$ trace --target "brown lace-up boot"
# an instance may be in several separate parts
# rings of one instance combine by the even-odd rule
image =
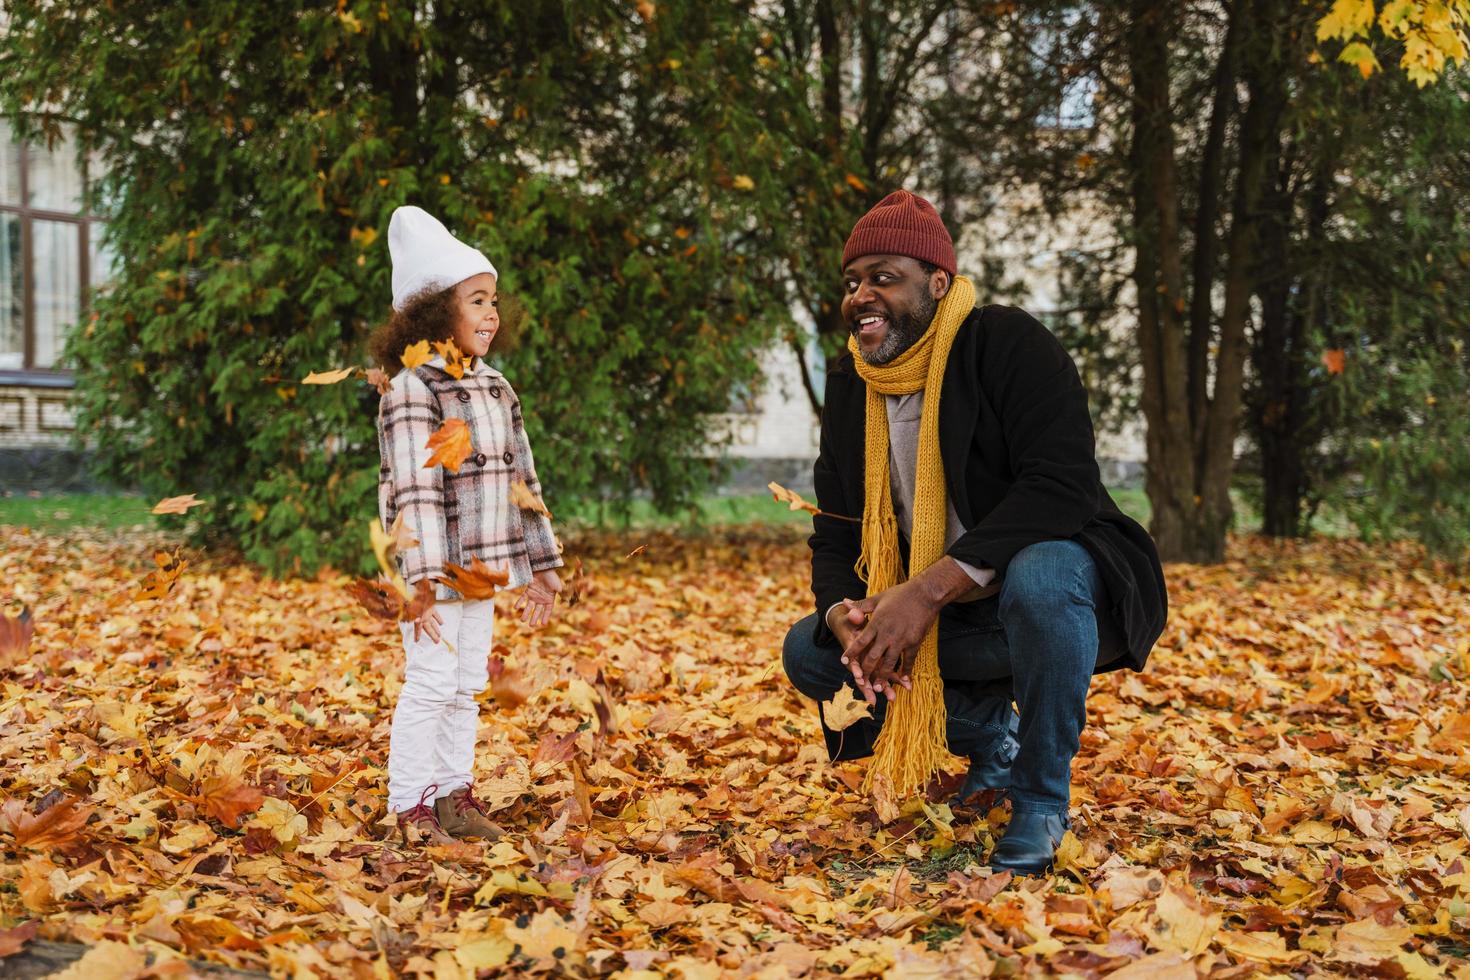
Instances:
[[[467,785],[435,801],[434,808],[438,821],[444,832],[456,838],[476,837],[488,841],[498,840],[504,833],[503,829],[488,819],[488,813],[483,803],[474,796],[471,787]]]
[[[436,808],[427,804],[426,799],[437,790],[438,786],[430,786],[423,793],[418,804],[408,810],[400,812],[397,816],[397,823],[405,845],[415,842],[437,845],[453,843],[453,839],[445,832],[435,812]]]

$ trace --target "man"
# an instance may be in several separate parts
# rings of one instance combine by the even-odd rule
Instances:
[[[960,800],[982,790],[1004,790],[1012,802],[1012,818],[991,859],[992,867],[1035,875],[1049,868],[1068,822],[1070,769],[1085,719],[1085,702],[1092,674],[1124,667],[1141,670],[1165,623],[1166,597],[1157,551],[1144,529],[1120,512],[1100,482],[1085,391],[1070,357],[1038,321],[1013,306],[973,306],[973,287],[957,272],[953,240],[929,201],[897,190],[857,222],[844,248],[842,313],[852,333],[849,350],[828,375],[814,482],[819,509],[810,541],[816,612],[790,629],[782,656],[788,677],[802,693],[823,702],[848,683],[876,707],[875,716],[838,733],[823,726],[833,761],[873,755],[885,717],[897,714],[921,677],[927,641],[936,716],[942,699],[944,726],[938,740],[972,761]],[[884,736],[891,754],[914,751],[920,737],[906,727]]]

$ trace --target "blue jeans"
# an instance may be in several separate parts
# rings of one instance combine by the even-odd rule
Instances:
[[[1019,749],[1012,765],[1009,795],[1015,811],[1067,813],[1071,766],[1085,721],[1085,702],[1094,670],[1124,654],[1124,646],[1106,611],[1106,594],[1092,557],[1078,542],[1054,539],[1023,548],[1009,564],[998,595],[969,605],[963,612],[951,605],[940,615],[938,661],[944,689],[949,747],[953,753],[979,759],[999,750],[1006,736],[1013,698],[1020,710]],[[853,685],[851,670],[840,662],[840,649],[815,643],[816,613],[795,624],[784,639],[783,666],[795,688],[820,702],[831,699],[843,684]],[[833,761],[869,756],[881,725],[886,698],[880,697],[875,720],[862,720],[840,733],[823,727]]]

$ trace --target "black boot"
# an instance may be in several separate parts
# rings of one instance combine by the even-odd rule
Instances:
[[[1003,836],[991,854],[990,865],[994,871],[1010,870],[1017,876],[1031,876],[1043,874],[1051,867],[1058,847],[1069,825],[1067,815],[1015,812],[1012,816]]]
[[[1014,712],[1010,712],[1008,733],[994,750],[983,756],[972,756],[966,778],[954,800],[954,805],[962,805],[974,795],[987,791],[1004,791],[1009,788],[1011,767],[1019,748],[1018,736],[1019,718]]]

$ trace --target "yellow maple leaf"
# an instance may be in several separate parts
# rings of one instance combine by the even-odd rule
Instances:
[[[426,340],[406,346],[400,358],[404,368],[412,369],[425,364],[432,359],[429,342]]]
[[[793,511],[803,510],[815,515],[822,513],[815,505],[806,500],[799,494],[794,491],[790,490],[775,482],[769,482],[768,487],[775,501],[789,504],[789,509]]]
[[[322,372],[312,372],[302,379],[301,384],[329,385],[340,382],[353,374],[358,369],[350,367]]]
[[[733,178],[733,187],[738,190],[751,191],[755,189],[755,183],[752,178],[744,174],[740,174]]]
[[[429,439],[425,447],[434,451],[424,466],[428,468],[442,464],[446,470],[456,473],[462,464],[475,450],[471,443],[469,428],[462,419],[450,418]]]
[[[821,703],[822,717],[828,728],[841,732],[863,718],[871,718],[871,707],[866,701],[856,698],[850,686],[844,684],[837,690],[832,699]]]

